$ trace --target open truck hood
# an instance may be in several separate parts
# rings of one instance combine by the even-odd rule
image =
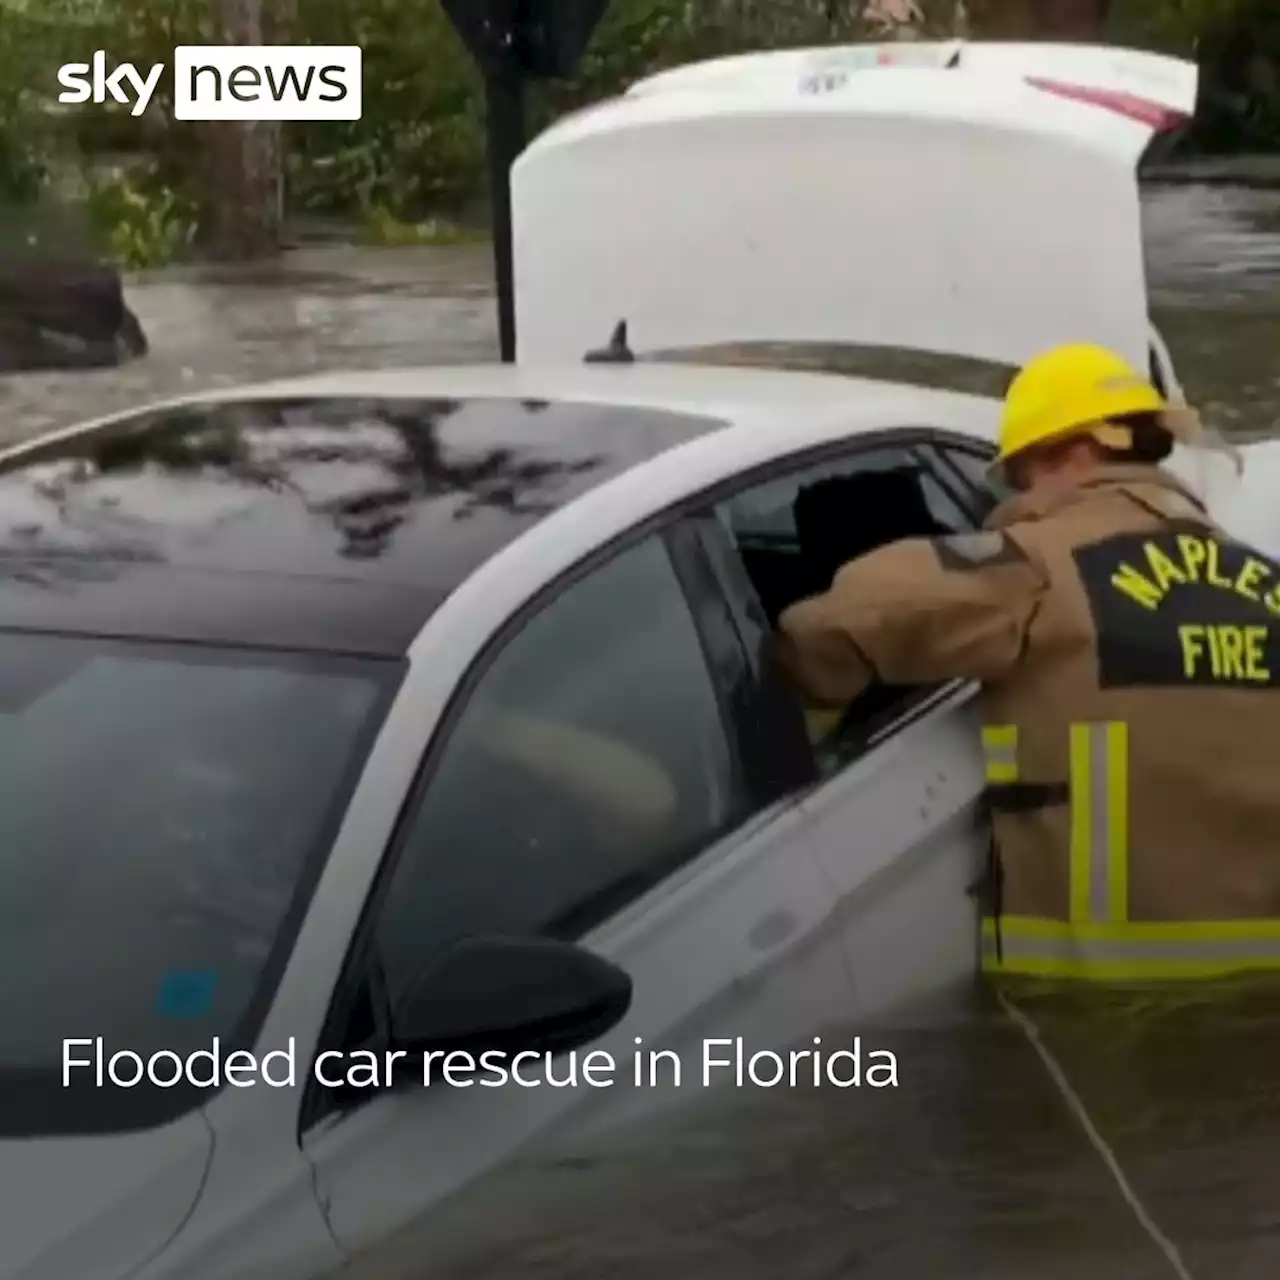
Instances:
[[[1155,53],[1104,46],[1046,43],[954,41],[900,41],[753,53],[719,58],[666,70],[637,82],[626,92],[633,97],[693,88],[740,91],[771,85],[812,93],[830,92],[863,71],[902,68],[958,70],[970,74],[1004,76],[1057,87],[1065,94],[1104,105],[1147,122],[1158,131],[1174,128],[1192,118],[1197,100],[1198,74],[1194,64]]]
[[[905,348],[1015,365],[1057,342],[1089,340],[1110,345],[1146,367],[1150,332],[1136,165],[1155,135],[1192,113],[1198,75],[1192,63],[1121,50],[1051,45],[973,45],[954,43],[851,47],[750,55],[676,69],[637,84],[627,94],[563,120],[535,141],[512,169],[518,356],[523,361],[578,361],[625,318],[637,350],[769,341]],[[877,65],[892,52],[899,65]]]

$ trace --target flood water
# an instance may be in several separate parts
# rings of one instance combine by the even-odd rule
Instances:
[[[294,251],[279,268],[155,272],[129,283],[129,298],[154,346],[150,357],[119,370],[0,379],[0,439],[11,439],[152,398],[253,379],[332,369],[486,360],[497,356],[489,249],[474,247],[386,249],[323,247]],[[1190,392],[1224,429],[1252,434],[1269,433],[1280,412],[1275,352],[1280,335],[1280,191],[1215,185],[1153,188],[1146,198],[1149,269],[1155,314]]]
[[[751,1094],[626,1156],[528,1167],[464,1197],[451,1212],[465,1246],[449,1255],[438,1236],[350,1270],[351,1277],[528,1277],[634,1280],[660,1275],[716,1280],[747,1277],[978,1280],[1270,1280],[1280,1273],[1280,1000],[1268,990],[1145,1000],[1024,994],[1018,1006],[1033,1019],[1022,1024],[985,996],[943,1020],[885,1034],[901,1063],[902,1088],[872,1096],[805,1091]],[[155,346],[148,359],[116,372],[14,378],[0,385],[0,423],[10,439],[149,398],[257,378],[326,369],[488,359],[496,350],[487,248],[395,250],[314,249],[292,255],[284,269],[261,273],[160,273],[132,284],[129,296]],[[1280,192],[1193,185],[1154,189],[1147,196],[1150,277],[1156,315],[1191,395],[1221,427],[1239,435],[1272,435],[1280,415]],[[534,1218],[511,1207],[541,1204]]]
[[[856,1028],[864,1040],[897,1054],[897,1089],[729,1088],[592,1143],[573,1139],[521,1155],[427,1212],[417,1224],[344,1268],[341,1280],[653,1280],[1178,1280],[1270,1280],[1280,1273],[1280,1204],[1275,1179],[1280,1103],[1280,1000],[1271,988],[1218,988],[1187,997],[1017,992],[1012,1015],[981,991],[905,1028]]]

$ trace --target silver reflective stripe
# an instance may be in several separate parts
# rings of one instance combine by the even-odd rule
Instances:
[[[1072,724],[1070,750],[1071,805],[1070,916],[1075,922],[1120,923],[1128,918],[1128,756],[1127,727],[1123,722]]]
[[[1109,825],[1111,799],[1109,786],[1107,733],[1105,725],[1093,724],[1086,727],[1089,742],[1090,852],[1090,873],[1089,892],[1090,918],[1098,923],[1108,920],[1108,905],[1107,889],[1112,854]]]

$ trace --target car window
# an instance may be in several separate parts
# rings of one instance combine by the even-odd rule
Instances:
[[[791,603],[826,590],[842,564],[882,545],[908,537],[945,535],[977,528],[976,506],[962,501],[964,490],[953,475],[942,481],[937,458],[917,447],[871,447],[767,477],[723,499],[715,509],[720,525],[727,534],[759,606],[772,627]],[[808,715],[811,740],[818,749],[818,768],[827,773],[860,752],[881,730],[938,689],[876,685],[845,715]]]
[[[933,470],[923,466],[919,473],[920,494],[930,515],[942,530],[955,531],[970,527],[972,520],[970,509],[958,499],[954,486],[945,485]]]
[[[794,485],[787,477],[773,482],[766,482],[731,498],[719,507],[719,513],[734,536],[740,540],[795,545],[796,529],[793,505],[795,496]]]
[[[375,936],[392,1005],[430,954],[446,943],[477,932],[576,937],[657,882],[744,817],[749,806],[701,642],[664,542],[654,536],[571,584],[512,635],[480,676],[446,739],[411,818]]]
[[[797,542],[795,504],[798,480],[791,476],[783,476],[736,494],[721,505],[718,513],[736,540],[794,547]],[[858,470],[894,473],[905,470],[913,474],[918,493],[933,521],[942,528],[956,530],[968,527],[971,518],[965,506],[957,501],[953,484],[949,487],[941,482],[936,471],[908,451],[884,450],[868,456]],[[984,483],[980,472],[984,465],[974,459],[957,465],[968,482],[979,487]],[[831,475],[847,474],[848,463],[835,466]]]
[[[92,1071],[80,1071],[61,1091],[63,1036],[93,1036],[143,1055],[253,1043],[279,962],[287,951],[400,665],[239,650],[124,643],[87,637],[3,634],[0,644],[0,963],[8,976],[0,1038],[0,1135],[89,1131],[161,1122],[194,1102],[184,1089],[96,1090]]]
[[[939,479],[937,470],[920,450],[908,448],[868,448],[856,454],[809,464],[748,486],[717,503],[715,513],[734,542],[772,625],[785,607],[803,597],[827,589],[839,565],[878,546],[905,537],[939,535],[974,528],[973,515]]]
[[[995,451],[988,449],[980,452],[975,450],[952,445],[932,444],[925,451],[940,460],[942,466],[956,476],[966,492],[977,502],[977,514],[983,519],[998,505],[1013,493],[990,468]]]

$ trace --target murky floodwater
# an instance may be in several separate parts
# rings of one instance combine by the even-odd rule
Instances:
[[[279,270],[156,273],[130,284],[129,297],[154,345],[149,358],[119,370],[17,377],[0,381],[0,438],[13,438],[154,397],[257,378],[328,369],[491,359],[497,352],[487,246],[383,250],[323,248],[295,252]],[[1280,414],[1280,390],[1273,353],[1280,338],[1280,191],[1220,186],[1188,186],[1153,189],[1147,199],[1150,274],[1156,314],[1190,390],[1227,430],[1269,433]]]
[[[496,323],[491,295],[491,255],[486,245],[461,248],[371,249],[328,247],[295,251],[280,265],[262,269],[181,269],[151,273],[126,285],[126,294],[153,346],[149,357],[116,370],[29,375],[0,379],[0,438],[14,438],[154,398],[259,379],[334,369],[474,361],[497,357]]]
[[[1146,208],[1149,276],[1156,320],[1168,342],[1188,391],[1223,429],[1248,434],[1271,434],[1280,420],[1280,228],[1280,189],[1253,190],[1228,186],[1165,187],[1148,193]]]
[[[1280,998],[1264,993],[1195,1001],[1112,1004],[1042,996],[1027,1007],[1125,1179],[1121,1183],[1026,1033],[1003,1012],[984,1004],[963,1017],[898,1035],[903,1085],[893,1096],[805,1091],[737,1096],[732,1106],[614,1158],[518,1167],[455,1202],[456,1250],[438,1233],[350,1273],[354,1277],[578,1277],[843,1277],[1031,1280],[1270,1280],[1280,1272],[1280,1032]],[[129,296],[155,346],[149,359],[116,372],[15,378],[0,383],[0,429],[9,439],[157,396],[258,378],[324,369],[487,359],[496,351],[487,248],[459,250],[311,250],[293,255],[284,271],[264,274],[160,274],[132,285]],[[1217,186],[1154,189],[1147,197],[1150,275],[1157,316],[1190,392],[1223,427],[1245,435],[1271,434],[1280,418],[1280,192]]]

